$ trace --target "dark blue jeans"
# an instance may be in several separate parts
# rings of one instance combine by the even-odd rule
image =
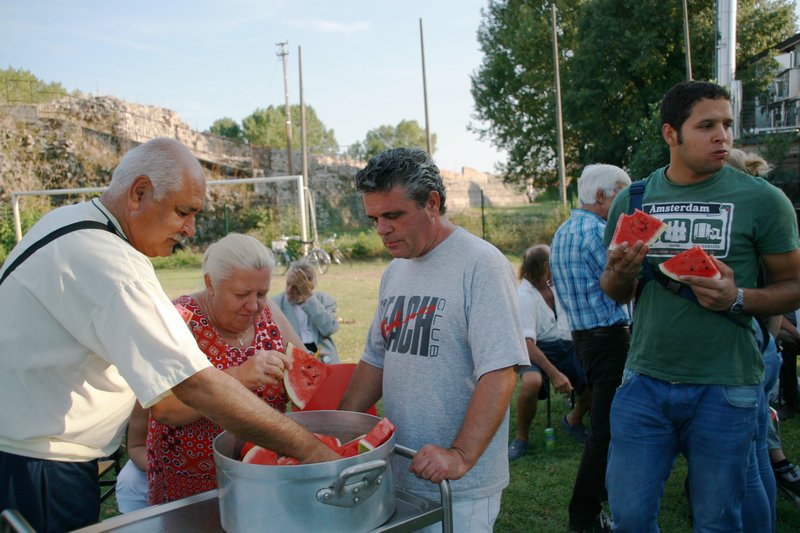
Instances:
[[[718,385],[675,384],[626,370],[622,384],[617,391],[611,413],[613,432],[607,471],[609,502],[613,518],[613,532],[652,533],[659,531],[657,520],[665,485],[678,454],[683,454],[688,460],[690,489],[694,532],[743,533],[742,506],[745,495],[748,464],[757,430],[758,402],[763,393],[761,385],[728,386]]]
[[[583,366],[587,385],[590,389],[591,399],[590,418],[591,424],[578,470],[569,507],[569,524],[578,529],[590,528],[602,509],[602,502],[606,499],[605,479],[608,449],[611,436],[609,419],[611,406],[617,388],[621,381],[630,342],[630,329],[624,326],[612,326],[572,332],[576,353]]]
[[[7,453],[0,451],[0,509],[13,508],[20,512],[38,533],[59,533],[84,527],[98,522],[100,509],[100,494],[97,461],[79,462],[69,462],[51,461],[26,457]]]

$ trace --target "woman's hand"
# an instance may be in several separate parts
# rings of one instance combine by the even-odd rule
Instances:
[[[234,377],[250,390],[254,390],[263,385],[276,385],[282,382],[283,376],[283,370],[291,367],[290,359],[283,353],[273,350],[268,351],[260,350],[242,364],[225,370]]]

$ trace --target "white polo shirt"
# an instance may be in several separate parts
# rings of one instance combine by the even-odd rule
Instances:
[[[116,234],[105,230],[87,229],[63,235],[35,252],[0,285],[0,451],[51,460],[82,461],[109,455],[119,446],[135,397],[147,408],[171,392],[171,388],[198,371],[211,366],[160,285],[149,259]],[[51,211],[32,228],[5,261],[4,268],[33,243],[57,228],[82,220],[112,221],[122,236],[120,225],[97,199]]]

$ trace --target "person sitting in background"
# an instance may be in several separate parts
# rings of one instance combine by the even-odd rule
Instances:
[[[199,292],[177,298],[174,302],[193,312],[188,324],[200,349],[215,367],[231,375],[273,408],[281,412],[285,411],[288,399],[282,380],[287,358],[283,353],[286,340],[298,346],[303,344],[279,308],[268,297],[272,271],[275,261],[271,251],[253,237],[232,233],[209,246],[205,253],[202,266],[205,288]],[[147,439],[147,470],[150,504],[164,503],[216,488],[216,478],[212,449],[212,441],[224,429],[173,397],[164,400],[163,423],[150,418]]]
[[[562,420],[562,425],[572,437],[582,443],[586,437],[582,419],[589,406],[589,397],[582,368],[576,357],[567,319],[552,285],[552,276],[549,265],[549,248],[546,244],[529,247],[525,253],[519,271],[520,284],[518,290],[521,320],[531,365],[518,370],[522,381],[517,400],[517,433],[509,448],[509,461],[517,460],[527,452],[530,427],[537,410],[537,401],[548,397],[550,380],[556,391],[567,394],[574,392],[578,394],[578,401],[574,407]]]
[[[126,441],[126,449],[129,459],[116,477],[115,496],[120,513],[132,512],[149,506],[148,485],[146,472],[147,464],[146,439],[149,413],[149,409],[143,409],[137,401],[133,409],[128,425]]]
[[[305,261],[296,261],[291,264],[287,272],[286,281],[286,291],[274,297],[274,300],[285,315],[293,328],[302,339],[304,345],[312,353],[317,353],[319,359],[330,364],[340,362],[337,348],[330,336],[340,328],[336,315],[337,303],[334,297],[324,292],[316,291],[317,280],[313,265]]]

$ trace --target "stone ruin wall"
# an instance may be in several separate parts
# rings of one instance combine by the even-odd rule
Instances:
[[[185,144],[204,165],[223,176],[246,177],[255,175],[272,176],[288,175],[288,164],[285,150],[251,146],[211,134],[194,131],[174,111],[158,107],[133,103],[107,96],[80,98],[69,97],[44,104],[8,107],[3,111],[24,120],[56,119],[76,123],[85,129],[98,131],[117,139],[127,140],[119,146],[123,152],[131,146],[159,136],[174,138]],[[481,200],[485,206],[502,207],[523,205],[530,201],[524,191],[505,185],[501,178],[465,167],[460,171],[441,169],[447,190],[448,208],[455,211],[470,207],[481,207]],[[337,155],[309,157],[309,185],[316,198],[329,198],[354,195],[353,176],[365,163]],[[280,203],[293,202],[294,188],[281,187]],[[295,152],[293,162],[293,174],[302,173],[301,155]]]

